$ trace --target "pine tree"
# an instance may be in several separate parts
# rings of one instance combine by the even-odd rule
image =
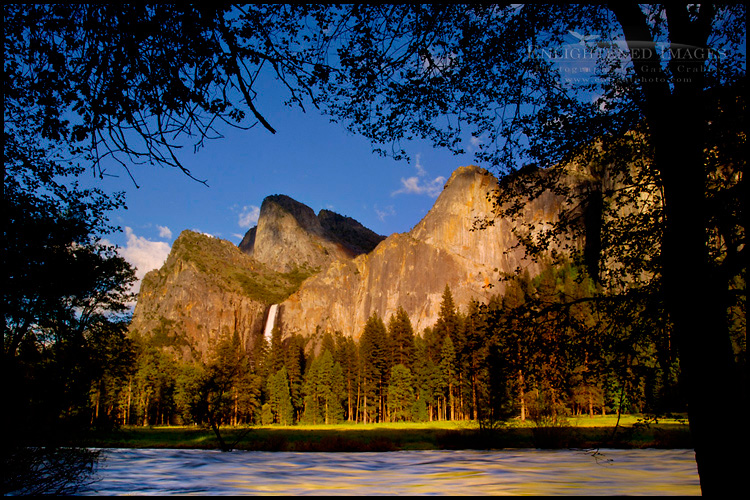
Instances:
[[[496,355],[509,369],[509,375],[514,381],[512,385],[516,388],[516,392],[521,422],[527,417],[527,404],[528,374],[533,368],[532,356],[536,349],[532,347],[533,339],[533,330],[528,323],[527,310],[527,303],[535,292],[527,269],[522,275],[509,282],[502,298],[500,310],[495,316],[495,322],[493,335],[497,348]],[[499,414],[505,388],[503,384],[495,384],[490,391],[492,414]],[[490,372],[497,372],[497,367],[490,367]]]
[[[357,345],[351,337],[345,336],[340,332],[336,332],[336,341],[337,351],[336,362],[340,364],[346,400],[346,417],[348,421],[352,421],[356,419],[355,411],[357,382],[358,366],[359,362]]]
[[[423,330],[422,338],[424,342],[424,351],[423,356],[432,361],[435,365],[439,364],[441,350],[444,337],[437,329],[428,327]],[[419,355],[416,356],[418,360]]]
[[[341,405],[341,400],[343,385],[341,369],[340,364],[334,362],[332,355],[326,348],[319,359],[318,376],[317,384],[318,383],[317,391],[324,421],[327,424],[337,423],[342,418],[343,412]]]
[[[463,358],[464,362],[464,370],[468,379],[468,383],[466,389],[466,397],[469,402],[468,406],[471,411],[471,417],[474,421],[478,419],[478,379],[480,367],[481,351],[482,347],[486,340],[487,333],[486,328],[486,319],[479,301],[471,300],[469,307],[463,326],[463,336],[465,343],[464,347],[465,351]]]
[[[162,350],[149,344],[142,344],[136,360],[136,369],[133,380],[133,397],[134,402],[133,409],[136,413],[134,422],[145,426],[159,424],[164,424],[165,414],[169,414],[174,404],[173,396],[175,388],[175,375],[176,369],[175,362]]]
[[[251,350],[251,361],[253,372],[263,380],[266,380],[270,369],[269,363],[270,357],[270,344],[261,334],[255,337]]]
[[[382,319],[374,312],[368,319],[360,339],[360,357],[362,378],[363,408],[364,421],[369,422],[377,420],[384,421],[385,415],[385,398],[388,364],[387,339],[387,331]]]
[[[304,407],[303,422],[315,424],[321,423],[330,424],[339,422],[344,414],[341,405],[343,390],[342,370],[339,363],[333,361],[333,356],[326,348],[321,355],[313,360],[305,377],[304,390]]]
[[[420,398],[421,399],[415,399],[411,409],[412,417],[413,421],[420,422],[424,422],[429,419],[428,410],[426,405],[425,400]]]
[[[413,420],[412,409],[415,402],[413,384],[413,378],[410,369],[402,364],[397,364],[391,370],[390,382],[388,388],[388,406],[392,421],[409,421]]]
[[[304,349],[305,339],[300,335],[295,335],[287,339],[284,345],[284,365],[287,371],[291,401],[295,418],[298,419],[303,411],[304,399],[302,387],[303,385],[303,373],[305,372],[306,364]]]
[[[343,368],[337,360],[333,365],[332,378],[331,382],[332,398],[331,405],[328,407],[332,410],[329,416],[334,423],[342,421],[345,417],[345,413],[343,403],[347,398],[347,394],[343,372]]]
[[[391,316],[388,327],[389,332],[389,336],[393,350],[393,354],[392,365],[401,364],[411,369],[414,355],[414,333],[412,325],[406,312],[400,305],[396,314]]]
[[[236,385],[237,397],[236,402],[238,415],[237,422],[253,423],[257,421],[261,410],[261,390],[263,378],[255,373],[250,369],[243,377],[239,379]]]
[[[457,396],[458,403],[463,403],[462,394],[464,389],[463,386],[468,377],[462,369],[465,365],[463,357],[465,352],[465,339],[463,338],[462,317],[457,309],[449,286],[446,285],[442,298],[438,319],[433,328],[434,341],[438,343],[433,347],[433,353],[438,356],[434,363],[439,364],[440,351],[443,345],[445,336],[450,336],[456,355],[456,361],[455,365],[456,371],[456,381],[457,387],[453,393],[453,397]],[[452,406],[451,411],[455,412],[456,409],[462,410],[463,404],[458,404],[458,408]]]
[[[320,351],[321,355],[327,349],[330,353],[330,354],[335,356],[336,350],[336,343],[332,334],[328,331],[326,331],[323,336],[322,339]]]
[[[314,425],[322,422],[319,393],[320,385],[319,380],[320,376],[319,372],[320,358],[314,358],[310,364],[304,378],[303,389],[304,400],[301,422]]]
[[[272,330],[270,345],[268,351],[268,356],[266,364],[268,372],[274,374],[280,370],[285,363],[284,347],[282,342],[281,331],[278,325],[275,325]]]
[[[441,345],[445,335],[450,335],[455,346],[459,330],[459,319],[456,308],[449,285],[446,284],[442,297],[438,319],[433,329],[436,335],[440,339]]]
[[[440,386],[443,392],[447,397],[444,404],[444,418],[448,418],[446,409],[450,406],[450,420],[455,420],[455,387],[457,380],[456,355],[453,343],[450,336],[446,335],[441,352],[441,358],[439,367],[440,379]]]
[[[430,355],[428,341],[419,336],[415,336],[415,343],[414,379],[415,395],[418,401],[422,401],[426,409],[426,419],[432,421],[434,414],[434,409],[437,403],[436,399],[438,395],[438,373],[437,366]],[[431,335],[431,329],[425,329],[425,338]]]
[[[202,381],[205,376],[205,370],[201,363],[185,363],[178,368],[175,384],[175,399],[176,407],[184,424],[201,423],[197,410],[199,404],[200,388]]]
[[[282,367],[277,373],[270,377],[268,382],[269,404],[273,417],[273,421],[282,425],[292,425],[294,417],[289,385],[288,373],[286,367]]]

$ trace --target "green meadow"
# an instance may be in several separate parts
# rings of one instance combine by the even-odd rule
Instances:
[[[475,421],[443,421],[419,423],[406,423],[267,426],[252,426],[226,427],[221,429],[222,438],[238,450],[344,452],[452,449],[555,448],[692,448],[688,426],[685,419],[673,418],[647,421],[636,415],[622,416],[618,425],[616,416],[603,416],[571,418],[552,426],[540,427],[530,422],[507,422],[491,430],[481,429]],[[196,426],[128,427],[97,433],[88,438],[88,446],[109,448],[153,448],[220,449],[213,430]]]

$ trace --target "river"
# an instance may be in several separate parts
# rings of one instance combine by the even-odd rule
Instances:
[[[144,449],[108,449],[103,452],[98,471],[98,481],[79,493],[86,495],[390,495],[700,495],[700,489],[694,454],[692,450],[552,450],[522,449],[494,451],[411,451],[356,453],[264,452]]]

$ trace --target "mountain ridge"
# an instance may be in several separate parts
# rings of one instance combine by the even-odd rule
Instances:
[[[336,331],[358,338],[366,321],[373,311],[386,320],[401,307],[405,309],[417,333],[434,324],[446,285],[450,287],[457,305],[464,307],[472,300],[486,301],[503,290],[502,275],[525,267],[534,275],[540,264],[527,260],[513,233],[513,221],[499,216],[494,201],[500,186],[496,177],[478,166],[468,166],[455,169],[431,209],[409,232],[382,237],[351,218],[323,209],[317,215],[310,207],[285,195],[270,195],[263,200],[257,226],[249,230],[239,245],[188,231],[182,232],[162,269],[153,271],[145,277],[130,330],[156,333],[169,327],[175,338],[185,338],[204,356],[217,336],[238,334],[248,351],[262,333],[268,309],[273,304],[280,304],[278,322],[284,337],[296,334],[310,336],[319,330]],[[547,193],[525,205],[522,216],[528,221],[549,225],[560,209],[563,198]]]
[[[456,303],[464,306],[471,300],[488,301],[492,295],[502,292],[501,276],[520,267],[536,272],[540,264],[527,260],[512,231],[512,221],[498,217],[492,198],[500,187],[497,179],[485,169],[475,166],[465,166],[454,170],[430,211],[407,233],[397,233],[388,237],[370,253],[358,256],[349,264],[333,264],[306,280],[301,287],[281,304],[282,331],[286,334],[309,334],[319,328],[358,337],[368,317],[374,312],[386,320],[403,306],[417,332],[435,323],[446,284],[450,287]],[[550,194],[531,202],[526,210],[526,218],[540,221],[553,220],[562,203],[562,198]],[[491,218],[494,223],[482,229],[476,229],[477,223]]]

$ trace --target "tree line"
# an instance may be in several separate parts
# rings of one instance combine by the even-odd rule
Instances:
[[[634,195],[646,194],[655,184],[663,199],[658,231],[634,221],[614,228],[593,220],[591,263],[600,255],[614,255],[625,268],[642,268],[642,247],[656,236],[661,241],[652,264],[663,284],[648,298],[649,289],[624,288],[619,300],[575,301],[547,309],[533,296],[524,296],[537,310],[502,321],[522,327],[569,320],[569,335],[582,325],[569,314],[596,302],[607,345],[606,366],[615,371],[637,366],[642,373],[643,346],[654,345],[663,353],[677,346],[703,492],[735,491],[744,471],[736,454],[747,441],[747,430],[737,425],[732,439],[716,439],[713,412],[729,400],[747,403],[744,322],[746,265],[744,180],[745,150],[746,10],[743,4],[609,4],[566,6],[554,4],[454,5],[207,5],[13,4],[4,5],[4,160],[2,168],[3,377],[7,384],[5,427],[16,429],[7,450],[28,450],[24,435],[36,436],[43,428],[53,442],[59,426],[105,414],[112,396],[100,385],[97,407],[87,402],[92,381],[117,365],[107,345],[123,341],[123,327],[98,313],[119,310],[133,272],[100,238],[110,232],[105,212],[123,203],[123,197],[79,189],[73,180],[88,167],[100,176],[144,162],[175,167],[192,176],[179,160],[179,148],[190,142],[197,149],[227,126],[275,130],[260,113],[258,73],[264,68],[288,94],[288,104],[315,107],[371,141],[376,151],[406,157],[400,141],[418,137],[455,152],[463,152],[468,140],[480,139],[477,162],[505,176],[528,160],[549,168],[594,138],[640,132],[653,160],[654,182],[634,182]],[[588,48],[628,47],[623,59],[606,50],[587,80],[566,81],[563,67],[543,55],[570,43],[571,33],[584,33]],[[618,162],[603,164],[602,181],[633,157],[623,150]],[[532,337],[553,345],[556,340],[539,326]],[[594,185],[588,202],[606,208]],[[19,463],[17,455],[4,452],[3,465]],[[527,372],[522,387],[532,384],[532,369]],[[632,311],[647,319],[630,322]],[[659,50],[664,42],[681,50]],[[667,326],[650,318],[668,317]],[[654,331],[667,332],[651,343]]]
[[[445,288],[436,324],[416,333],[403,307],[386,319],[372,313],[357,340],[340,332],[318,332],[310,337],[295,335],[283,339],[278,326],[273,331],[270,343],[260,335],[251,350],[243,347],[237,334],[219,335],[206,362],[181,362],[151,341],[148,335],[135,335],[130,342],[132,365],[102,379],[93,394],[97,418],[124,425],[202,424],[216,428],[226,424],[279,425],[451,420],[477,420],[484,426],[511,419],[530,420],[545,426],[566,416],[632,412],[660,415],[685,410],[685,401],[677,389],[679,362],[661,306],[651,296],[633,297],[630,302],[597,300],[596,285],[587,275],[584,268],[568,262],[548,267],[533,279],[527,272],[507,281],[505,291],[485,304],[472,300],[463,311],[455,304],[449,286]]]

